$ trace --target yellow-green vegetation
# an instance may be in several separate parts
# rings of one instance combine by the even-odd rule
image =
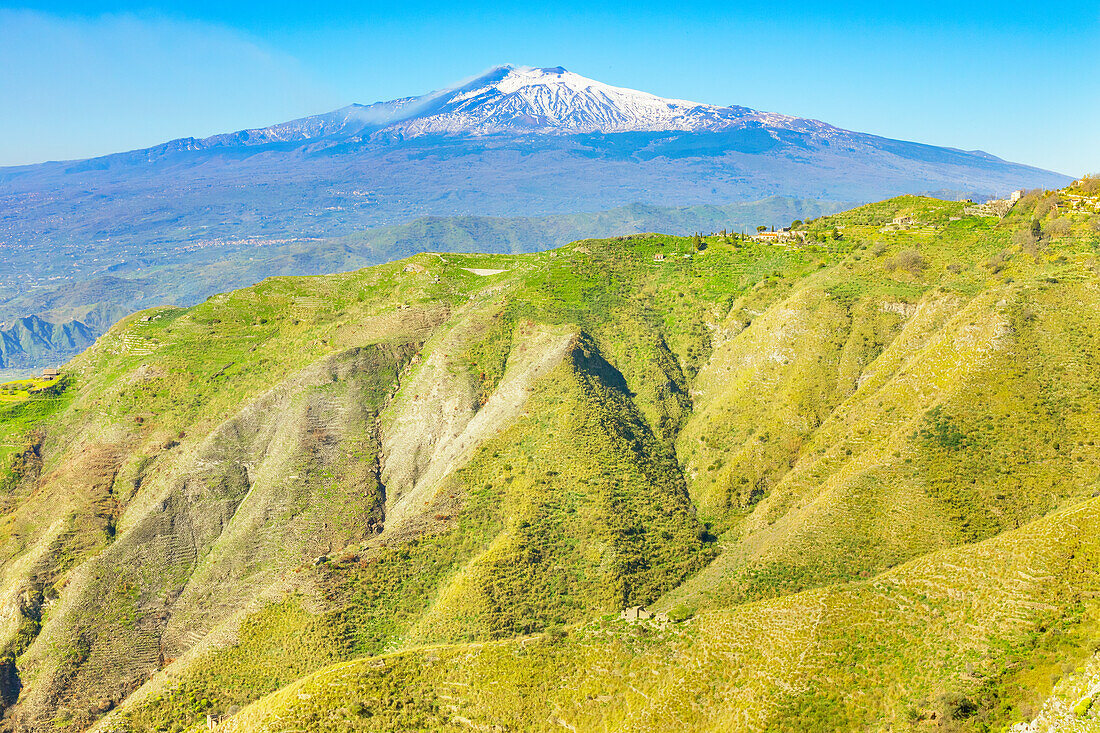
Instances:
[[[28,470],[28,465],[36,463],[39,457],[37,444],[39,437],[35,432],[35,427],[63,408],[67,402],[67,392],[68,380],[62,378],[49,380],[28,380],[0,385],[0,465],[3,469],[3,486],[8,487],[5,493],[14,490],[14,485]]]
[[[978,545],[934,553],[867,580],[696,615],[692,620],[675,625],[631,624],[607,617],[564,632],[517,639],[503,644],[431,647],[330,667],[246,709],[226,731],[462,729],[464,719],[516,730],[594,729],[633,730],[841,730],[920,727],[938,722],[949,728],[986,728],[1050,689],[1048,656],[1076,662],[1095,650],[1100,617],[1082,603],[1098,589],[1096,565],[1100,560],[1098,500],[1091,501]]]
[[[0,633],[0,697],[15,730],[181,731],[203,729],[210,714],[228,730],[673,730],[998,729],[1036,715],[1066,675],[1096,654],[1100,469],[1100,236],[1092,209],[1063,202],[1093,195],[1077,190],[1029,194],[1003,218],[968,215],[966,204],[906,196],[800,224],[806,242],[777,246],[718,235],[699,239],[652,235],[580,242],[551,252],[518,256],[431,254],[343,275],[272,279],[186,309],[162,308],[128,318],[66,367],[67,383],[0,409],[7,453],[0,538]],[[618,612],[640,604],[668,613],[669,620],[623,621]]]
[[[59,376],[49,378],[34,378],[9,382],[0,384],[0,404],[7,404],[24,401],[48,388],[56,387],[61,380]]]

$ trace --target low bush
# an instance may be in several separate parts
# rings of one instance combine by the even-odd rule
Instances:
[[[907,249],[899,253],[886,261],[885,265],[887,272],[892,272],[896,270],[900,270],[908,272],[914,276],[920,277],[927,265],[927,263],[922,255],[916,249]]]

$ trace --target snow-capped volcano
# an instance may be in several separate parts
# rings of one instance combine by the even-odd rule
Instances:
[[[529,132],[575,134],[598,132],[611,133],[647,131],[722,129],[742,124],[757,113],[744,107],[718,107],[684,100],[663,98],[645,92],[606,85],[560,68],[537,68],[504,66],[496,68],[457,88],[434,93],[395,110],[396,118],[388,126],[407,135],[434,133],[464,133],[478,135],[506,132],[519,133]],[[413,112],[412,116],[400,120],[404,111]]]
[[[824,122],[758,111],[742,106],[719,106],[657,96],[645,92],[608,85],[558,67],[546,68],[499,66],[458,85],[419,96],[365,105],[355,104],[327,114],[300,119],[278,125],[194,141],[199,146],[300,141],[329,137],[369,139],[376,136],[410,138],[431,134],[484,136],[498,134],[533,134],[569,135],[595,133],[656,132],[715,132],[754,127],[794,131],[834,139],[847,133]]]
[[[435,133],[482,135],[501,133],[532,133],[569,134],[673,131],[686,132],[727,130],[756,125],[815,133],[837,133],[843,131],[821,122],[753,110],[742,106],[717,106],[680,99],[664,98],[646,92],[603,84],[560,67],[546,68],[499,66],[458,86],[417,97],[358,107],[349,115],[407,136]]]
[[[731,106],[697,103],[608,85],[562,69],[502,66],[433,93],[366,105],[353,104],[325,114],[200,139],[182,138],[148,148],[96,158],[0,170],[0,243],[26,242],[136,242],[133,262],[142,262],[148,242],[173,241],[173,237],[330,236],[430,216],[526,216],[603,211],[640,204],[662,207],[722,204],[779,196],[835,202],[877,200],[902,193],[934,192],[966,198],[999,196],[1019,188],[1059,188],[1070,178],[1006,161],[979,151],[964,151],[843,130],[823,122]],[[412,253],[429,244],[416,239],[394,243],[394,252]],[[667,224],[673,231],[688,225],[678,219]],[[490,245],[471,240],[472,249]]]

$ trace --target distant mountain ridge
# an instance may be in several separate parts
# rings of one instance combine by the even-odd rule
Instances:
[[[85,323],[75,320],[60,324],[48,322],[36,315],[17,319],[10,325],[0,323],[0,370],[33,369],[47,363],[62,363],[94,343],[97,333]]]

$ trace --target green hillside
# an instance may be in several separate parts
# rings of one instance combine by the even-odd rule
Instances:
[[[224,731],[451,730],[998,730],[1036,719],[1050,730],[1100,727],[1100,722],[1100,425],[1100,224],[1091,190],[1026,195],[1002,219],[954,202],[906,196],[807,222],[790,244],[648,235],[584,241],[534,255],[429,254],[341,275],[267,280],[186,309],[161,307],[128,317],[67,366],[60,386],[1,408],[6,468],[0,539],[0,698],[11,730],[200,731],[215,723]],[[639,622],[619,617],[635,605],[661,613]]]

